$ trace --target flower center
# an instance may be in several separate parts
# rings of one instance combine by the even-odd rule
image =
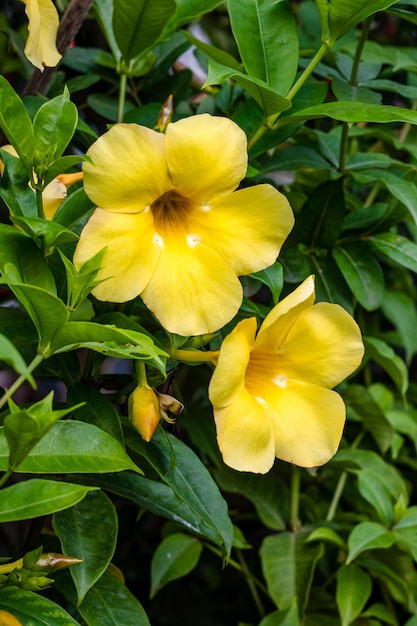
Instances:
[[[155,226],[157,231],[163,231],[169,228],[186,228],[188,220],[192,207],[191,201],[175,190],[169,190],[156,199],[150,206],[154,219]]]

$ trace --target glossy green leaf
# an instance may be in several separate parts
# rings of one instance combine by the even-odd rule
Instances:
[[[9,143],[13,145],[22,161],[29,176],[31,175],[33,152],[35,144],[32,123],[21,99],[16,93],[10,83],[4,76],[0,76],[0,126],[6,137]]]
[[[393,520],[393,505],[390,491],[388,487],[385,483],[384,477],[369,469],[357,470],[358,482],[358,488],[361,495],[375,510],[382,524],[389,527]]]
[[[263,540],[260,551],[261,562],[264,575],[270,595],[277,607],[288,607],[296,597],[301,612],[308,603],[315,567],[323,552],[322,544],[309,544],[306,540],[309,535],[303,532],[296,533],[282,532],[283,533],[268,536]]]
[[[44,254],[30,237],[10,225],[0,224],[0,272],[4,275],[10,274],[10,264],[13,268],[11,279],[15,282],[20,282],[39,287],[53,294],[56,294],[56,288],[53,275],[46,261]]]
[[[73,136],[77,125],[78,115],[77,107],[70,101],[68,89],[65,88],[64,93],[44,103],[38,110],[33,121],[33,129],[35,145],[34,158],[34,167],[38,174],[41,174],[43,179],[48,165],[60,157],[61,157]]]
[[[147,443],[143,441],[133,428],[129,427],[125,431],[126,442],[128,446],[141,455],[150,463],[161,479],[194,513],[196,517],[200,518],[201,522],[216,538],[216,543],[224,547],[226,555],[230,553],[233,537],[233,526],[228,514],[227,505],[214,481],[206,468],[190,448],[174,437],[166,433],[161,429],[157,430],[151,442]]]
[[[235,69],[223,65],[213,60],[209,61],[209,68],[208,75],[203,87],[220,84],[228,80],[232,79],[245,89],[263,109],[265,114],[269,116],[279,112],[287,110],[291,107],[291,102],[275,91],[266,83],[258,78],[249,76]]]
[[[102,491],[98,490],[89,492],[82,501],[69,508],[54,514],[53,521],[53,528],[60,540],[63,553],[82,560],[79,566],[69,569],[77,590],[77,604],[83,601],[86,594],[106,570],[113,556],[116,545],[118,529],[118,518],[114,505]]]
[[[37,216],[38,211],[35,192],[29,185],[29,176],[27,170],[20,159],[3,150],[0,150],[1,159],[4,165],[4,170],[0,180],[0,196],[4,201],[12,215],[20,215]]]
[[[184,30],[181,33],[187,41],[194,45],[209,58],[225,66],[241,71],[242,69],[242,64],[235,59],[232,55],[212,45],[198,39],[189,32]]]
[[[259,0],[228,0],[227,4],[232,30],[247,74],[264,82],[276,92],[283,96],[288,92],[294,81],[297,72],[298,56],[298,40],[295,21],[289,2],[285,0],[279,0],[272,3]]]
[[[63,243],[76,241],[78,238],[76,234],[70,230],[58,224],[51,221],[36,217],[22,217],[16,216],[12,218],[13,223],[20,227],[25,232],[30,235],[35,242],[43,251],[53,246],[59,245]]]
[[[167,356],[165,352],[155,345],[151,338],[143,333],[92,322],[68,322],[55,333],[50,348],[50,353],[55,354],[65,352],[83,347],[96,351],[109,357],[136,359],[146,359],[164,373],[164,363],[161,357]]]
[[[336,545],[344,550],[346,549],[346,545],[342,538],[331,528],[323,526],[315,529],[311,533],[308,537],[307,542],[318,541],[323,541],[332,543]]]
[[[405,546],[412,554],[414,561],[417,561],[417,512],[416,507],[410,507],[406,513],[393,528],[396,540],[401,546]]]
[[[394,351],[389,345],[380,339],[373,337],[365,337],[364,340],[365,350],[366,348],[365,356],[377,362],[390,376],[402,394],[406,393],[409,383],[408,370],[404,362]]]
[[[354,409],[355,413],[360,417],[364,427],[372,436],[383,454],[387,452],[392,442],[394,432],[392,426],[385,416],[383,412],[371,395],[367,388],[360,385],[350,384],[342,395],[348,406]]]
[[[120,61],[121,53],[116,41],[113,29],[113,0],[94,0],[93,7],[99,23],[111,50],[114,58],[116,61]]]
[[[382,233],[369,238],[372,247],[380,253],[401,266],[409,269],[414,272],[417,272],[417,244],[405,237],[394,233]]]
[[[36,518],[37,517],[48,515],[72,506],[84,498],[87,493],[94,488],[68,483],[59,482],[51,480],[33,478],[17,483],[5,488],[0,491],[0,523],[6,522]]]
[[[175,29],[184,24],[191,22],[202,15],[211,11],[223,3],[223,0],[175,0],[176,4],[176,9],[174,15],[168,20],[163,33],[163,40],[169,37]]]
[[[382,305],[382,311],[384,315],[393,325],[397,330],[401,338],[401,347],[405,350],[406,358],[406,363],[409,365],[413,356],[417,353],[417,333],[414,332],[417,327],[417,313],[414,300],[408,295],[400,291],[386,291]]]
[[[21,472],[55,474],[70,472],[74,473],[117,472],[127,469],[135,471],[140,471],[123,449],[121,445],[109,435],[95,426],[82,422],[71,420],[56,423],[34,448],[17,469]],[[0,471],[7,470],[8,449],[3,428],[0,431]]]
[[[23,376],[30,383],[33,388],[36,386],[33,377],[29,371],[23,358],[19,352],[10,340],[2,334],[0,334],[0,361],[7,365],[17,373]]]
[[[93,206],[92,202],[85,193],[84,189],[80,188],[68,196],[60,206],[54,216],[52,221],[66,227],[70,228],[77,224],[85,216],[92,210]]]
[[[360,614],[370,596],[372,589],[372,584],[370,576],[361,568],[353,564],[349,565],[344,565],[337,571],[337,580],[336,601],[341,619],[341,626],[349,626]]]
[[[367,550],[380,549],[385,549],[391,547],[395,541],[395,537],[394,533],[378,523],[370,521],[364,521],[355,526],[349,536],[348,541],[348,554],[346,564],[351,563],[358,555]]]
[[[79,623],[75,620],[61,607],[47,598],[37,593],[30,591],[23,590],[17,587],[12,586],[1,589],[0,594],[0,608],[11,613],[20,622],[25,626],[79,626]]]
[[[113,30],[115,39],[120,50],[124,61],[129,62],[136,57],[155,44],[162,33],[167,21],[172,17],[175,11],[176,7],[174,0],[160,0],[156,3],[152,0],[135,0],[135,3],[128,0],[114,0],[113,5]]]
[[[254,279],[259,281],[267,286],[270,290],[272,295],[273,303],[277,305],[279,298],[283,285],[283,270],[281,265],[279,262],[275,262],[274,264],[267,268],[250,275]]]
[[[329,255],[325,256],[319,253],[308,256],[310,270],[305,273],[305,277],[310,274],[315,274],[315,283],[316,301],[322,301],[341,305],[344,309],[352,315],[354,314],[354,299],[351,290],[350,290],[333,258]]]
[[[417,223],[417,192],[415,184],[411,181],[405,180],[401,177],[384,170],[370,170],[364,173],[354,172],[355,179],[361,182],[374,182],[379,181],[386,186],[393,196],[407,208],[415,223]]]
[[[271,172],[279,170],[288,170],[292,171],[304,168],[313,169],[323,169],[327,170],[333,167],[317,150],[301,145],[294,145],[288,147],[284,150],[276,149],[267,164],[262,170],[263,173]]]
[[[120,417],[114,405],[107,397],[96,389],[88,386],[81,383],[74,383],[68,386],[68,402],[72,404],[85,403],[81,407],[77,409],[77,420],[90,423],[106,432],[116,440],[124,447],[124,439],[120,421]]]
[[[360,243],[348,244],[334,248],[332,252],[339,269],[354,295],[366,310],[372,311],[378,308],[382,301],[384,293],[384,277],[380,266],[374,256],[370,254],[369,248],[365,243],[359,242]]]
[[[166,537],[159,545],[153,554],[151,566],[151,584],[150,597],[153,598],[157,592],[170,582],[186,575],[192,571],[198,563],[203,547],[202,543],[193,537],[182,533],[175,533]]]
[[[259,626],[300,626],[299,617],[296,602],[293,602],[290,607],[287,608],[280,611],[275,611],[266,616],[260,623]]]

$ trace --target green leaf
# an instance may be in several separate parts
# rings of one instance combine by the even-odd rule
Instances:
[[[31,176],[32,168],[32,161],[34,149],[34,137],[32,123],[23,103],[21,99],[16,93],[6,78],[0,75],[0,126],[7,138],[9,143],[13,145],[22,161],[29,177]]]
[[[0,333],[0,361],[12,368],[14,371],[22,376],[31,384],[32,388],[36,388],[36,385],[32,375],[28,370],[25,361],[19,352],[7,337]]]
[[[267,286],[270,290],[272,295],[273,303],[277,305],[279,298],[283,285],[283,270],[281,264],[278,262],[276,262],[268,268],[249,275],[254,279],[259,281]]]
[[[70,101],[68,89],[65,88],[64,93],[44,103],[38,110],[33,120],[34,146],[34,168],[43,180],[48,166],[62,155],[73,136],[77,125],[78,115],[77,107]]]
[[[403,360],[397,355],[395,353],[391,347],[382,340],[372,337],[364,337],[365,352],[365,356],[375,361],[387,372],[394,382],[401,393],[405,394],[407,390],[409,382],[408,377],[408,370]]]
[[[374,256],[370,254],[368,245],[359,241],[358,243],[348,244],[334,248],[332,252],[339,269],[354,295],[363,307],[369,311],[377,309],[381,304],[384,293],[384,277],[380,266]]]
[[[0,523],[29,519],[51,514],[69,507],[82,500],[89,491],[94,488],[74,484],[36,478],[17,483],[5,488],[0,491]]]
[[[124,439],[119,415],[115,407],[105,395],[101,393],[95,388],[89,387],[80,382],[69,385],[67,391],[68,395],[67,399],[70,404],[85,403],[77,409],[77,420],[92,424],[97,427],[106,432],[114,439],[124,446]]]
[[[225,66],[241,71],[242,69],[242,64],[237,61],[233,56],[228,53],[202,41],[193,36],[190,32],[183,30],[181,33],[187,41],[196,46],[196,48],[205,54],[209,58]]]
[[[345,389],[343,397],[348,406],[354,409],[355,413],[359,416],[365,429],[369,432],[376,442],[380,450],[383,454],[387,452],[392,442],[394,431],[390,423],[368,390],[368,389],[360,385],[352,384]]]
[[[36,217],[24,217],[14,216],[12,219],[13,223],[20,227],[25,232],[29,235],[42,250],[46,250],[51,247],[59,245],[63,243],[76,241],[78,237],[74,232],[58,224],[51,221]]]
[[[372,247],[380,253],[401,266],[409,269],[414,272],[417,272],[417,244],[405,237],[394,233],[382,233],[377,235],[369,237],[368,241],[371,243]]]
[[[322,544],[309,544],[306,540],[309,535],[303,532],[295,533],[284,532],[279,534],[269,536],[264,539],[261,546],[260,553],[262,568],[269,592],[277,607],[287,607],[297,598],[299,607],[302,612],[308,603],[311,586],[316,565],[323,552]]]
[[[172,32],[182,25],[193,21],[202,15],[211,11],[223,3],[223,0],[176,0],[176,9],[174,14],[168,21],[164,30],[162,39],[168,39]]]
[[[80,321],[61,324],[61,328],[54,334],[50,349],[50,354],[55,354],[65,352],[83,347],[96,351],[109,357],[149,360],[150,364],[157,368],[164,374],[165,370],[164,362],[161,357],[168,356],[165,352],[155,345],[150,337],[140,332],[97,323]]]
[[[412,554],[414,561],[417,561],[417,511],[415,507],[411,507],[393,528],[395,534],[396,540],[401,546],[405,546]]]
[[[397,330],[401,338],[401,346],[405,351],[407,365],[410,365],[412,358],[417,352],[417,333],[414,332],[417,327],[417,313],[414,300],[408,295],[400,291],[386,291],[382,305],[382,311],[385,316]]]
[[[66,325],[69,315],[69,311],[63,302],[56,296],[40,287],[8,281],[9,285],[22,305],[23,305],[34,324],[37,330],[39,338],[39,352],[43,352],[52,354],[48,347],[50,342],[57,331]]]
[[[132,2],[128,0],[113,0],[113,32],[124,61],[129,62],[155,44],[161,35],[168,20],[174,15],[176,7],[174,0],[160,0],[156,3],[152,0],[136,0]]]
[[[166,433],[161,429],[157,430],[151,442],[145,443],[133,429],[130,425],[125,432],[126,442],[134,451],[145,457],[157,473],[162,481],[172,489],[175,493],[194,513],[216,538],[216,543],[224,548],[226,555],[229,555],[233,539],[233,526],[228,514],[227,504],[220,493],[218,488],[206,468],[190,448],[174,437]]]
[[[291,106],[291,102],[272,89],[267,83],[255,77],[249,76],[235,69],[223,65],[210,59],[208,75],[203,87],[220,84],[230,79],[234,80],[247,91],[262,108],[267,116],[289,109]]]
[[[373,0],[370,2],[363,2],[363,0],[331,0],[327,3],[327,0],[315,0],[320,8],[320,13],[322,20],[322,26],[323,30],[322,35],[322,40],[330,46],[334,44],[336,40],[353,28],[368,17],[379,11],[383,10],[396,3],[397,0]],[[325,3],[328,4],[328,11],[327,20],[324,22],[325,10]]]
[[[300,626],[299,617],[297,607],[297,603],[293,602],[291,606],[281,611],[275,611],[271,613],[267,616],[260,622],[259,626]]]
[[[202,543],[195,538],[181,533],[175,533],[166,537],[158,546],[153,555],[151,565],[151,583],[150,598],[153,598],[159,590],[172,581],[185,576],[193,570],[197,564],[201,554],[203,546]]]
[[[76,568],[71,568],[70,572],[77,590],[77,605],[81,603],[89,590],[98,580],[106,570],[113,556],[116,545],[118,529],[118,517],[114,506],[108,497],[101,491],[90,491],[82,501],[69,508],[54,514],[53,521],[53,528],[61,542],[63,553],[83,560]]]
[[[69,195],[59,207],[57,211],[53,217],[52,221],[68,228],[70,228],[81,221],[80,220],[90,212],[94,205],[85,193],[84,188],[80,188]]]
[[[347,565],[353,561],[358,555],[367,550],[380,549],[385,549],[391,547],[395,541],[395,537],[394,533],[378,523],[370,521],[364,521],[355,526],[349,536],[348,541],[348,554],[346,562]]]
[[[285,0],[280,0],[271,3],[258,0],[228,0],[227,5],[233,34],[237,44],[242,61],[249,76],[261,80],[277,93],[284,96],[292,86],[297,72],[298,58],[298,40],[295,21],[289,2]]]
[[[372,583],[369,575],[356,565],[343,565],[337,572],[337,580],[336,601],[341,620],[341,626],[349,626],[360,614],[370,596],[372,589]]]
[[[383,525],[388,526],[392,523],[394,514],[391,494],[388,487],[385,483],[384,477],[369,469],[357,470],[358,482],[358,488],[361,495],[375,510]]]
[[[344,550],[346,549],[346,545],[342,538],[331,528],[323,526],[315,529],[308,537],[307,542],[318,541],[326,541],[332,543],[336,545]]]
[[[21,215],[36,216],[38,212],[37,206],[36,195],[32,188],[29,185],[29,178],[27,170],[20,159],[10,154],[4,150],[0,150],[1,158],[4,165],[4,171],[0,179],[0,196],[4,201],[12,215]]]
[[[150,623],[142,606],[136,598],[132,595],[124,584],[114,576],[106,572],[88,592],[83,601],[77,608],[85,622],[91,626],[121,626],[122,624],[138,626],[150,626]]]
[[[36,445],[18,468],[19,472],[51,474],[84,472],[88,473],[117,472],[127,469],[135,471],[140,471],[123,449],[121,445],[109,435],[93,425],[72,420],[55,423],[49,431]],[[7,470],[8,449],[3,428],[0,428],[0,471]]]
[[[310,250],[319,247],[329,248],[333,247],[340,234],[342,228],[345,211],[345,204],[343,188],[343,178],[326,181],[314,189],[302,207],[296,218],[296,224],[291,234],[291,238],[301,243],[307,244]]]
[[[54,602],[39,594],[29,591],[23,590],[17,587],[10,586],[1,589],[0,594],[0,608],[11,613],[20,622],[26,626],[79,626],[79,623],[72,618],[64,609]]]

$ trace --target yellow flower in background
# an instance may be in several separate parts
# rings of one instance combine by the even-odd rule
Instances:
[[[43,73],[45,67],[55,67],[62,57],[56,47],[56,39],[59,22],[59,18],[57,10],[51,0],[23,0],[25,7],[25,11],[29,21],[28,28],[29,33],[25,47],[24,52],[29,61]]]
[[[134,124],[117,124],[95,142],[87,152],[91,160],[83,163],[85,192],[98,207],[81,233],[74,258],[75,265],[79,266],[102,249],[106,248],[98,278],[101,282],[92,292],[98,299],[115,302],[125,302],[139,295],[167,330],[184,336],[210,333],[220,328],[234,317],[242,301],[242,287],[237,277],[261,270],[274,262],[285,239],[293,226],[293,215],[287,199],[268,183],[235,191],[247,171],[247,143],[245,133],[231,120],[204,114],[191,117],[169,124],[165,134]]]
[[[265,473],[272,467],[275,457],[302,467],[312,467],[322,465],[336,453],[342,435],[345,419],[345,405],[340,395],[330,389],[342,381],[360,365],[364,350],[359,327],[350,315],[339,305],[324,303],[315,304],[314,278],[310,276],[293,292],[274,307],[265,319],[257,335],[255,317],[240,322],[222,344],[217,365],[209,386],[209,397],[213,405],[219,446],[225,463],[236,470]]]
[[[21,622],[11,614],[9,612],[2,610],[0,610],[0,626],[22,626]]]
[[[59,207],[67,197],[67,188],[73,184],[83,179],[83,175],[81,171],[76,173],[64,174],[59,175],[48,184],[44,189],[42,193],[43,208],[46,219],[52,219]],[[18,157],[18,155],[14,147],[10,144],[6,144],[0,148],[13,156]],[[0,159],[0,178],[3,174],[4,170],[4,164]]]

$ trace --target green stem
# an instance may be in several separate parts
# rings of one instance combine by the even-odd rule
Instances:
[[[37,188],[36,189],[36,195],[37,207],[38,217],[42,218],[46,218],[45,217],[43,206],[43,202],[42,193],[41,189]]]
[[[8,388],[0,399],[0,410],[6,403],[21,386],[27,379],[27,376],[21,374],[12,385]],[[27,373],[32,373],[36,368],[43,360],[44,356],[40,354],[37,354],[27,368]]]
[[[235,559],[230,558],[226,563],[238,571],[248,579],[250,579],[257,588],[263,592],[266,596],[270,597],[268,590],[249,570],[244,568],[241,564],[234,560]],[[223,553],[212,545],[208,543],[204,543],[205,547],[215,554],[221,558],[223,557]]]
[[[285,96],[286,99],[291,101],[302,87],[329,50],[329,46],[327,44],[323,43],[320,48],[294,84]],[[267,117],[262,124],[254,134],[248,143],[248,149],[250,149],[263,135],[267,130],[274,129],[274,126],[281,112],[277,113]]]
[[[123,122],[124,110],[126,94],[127,84],[127,73],[121,73],[120,75],[119,88],[118,107],[117,122],[119,123]]]
[[[291,487],[290,514],[290,525],[293,532],[295,532],[299,529],[300,525],[299,516],[299,500],[300,490],[301,472],[299,467],[293,465],[291,469]]]
[[[238,558],[240,562],[242,569],[241,570],[245,577],[248,587],[253,599],[261,619],[265,616],[265,610],[258,592],[258,590],[251,576],[245,559],[241,550],[236,550]]]
[[[13,472],[11,469],[8,469],[3,475],[0,479],[0,488],[5,484],[8,479],[9,479]],[[2,573],[2,572],[0,568],[0,573]],[[1,565],[0,567],[1,568]]]
[[[326,517],[326,521],[332,521],[336,513],[337,509],[339,503],[345,487],[348,475],[348,471],[343,471],[340,476],[338,483],[334,492],[332,500]],[[362,440],[365,434],[364,432],[360,432],[354,441],[350,449],[353,450],[357,448]]]
[[[147,384],[147,380],[146,369],[144,361],[139,360],[135,360],[135,368],[137,377],[137,381],[138,385],[145,385]]]
[[[381,181],[377,180],[379,181],[376,181],[368,195],[364,203],[363,207],[366,208],[370,207],[372,205],[378,194],[382,185]]]
[[[188,363],[193,363],[210,362],[214,365],[217,365],[218,357],[220,351],[209,351],[187,350],[179,349],[173,351],[170,356],[171,359]]]

